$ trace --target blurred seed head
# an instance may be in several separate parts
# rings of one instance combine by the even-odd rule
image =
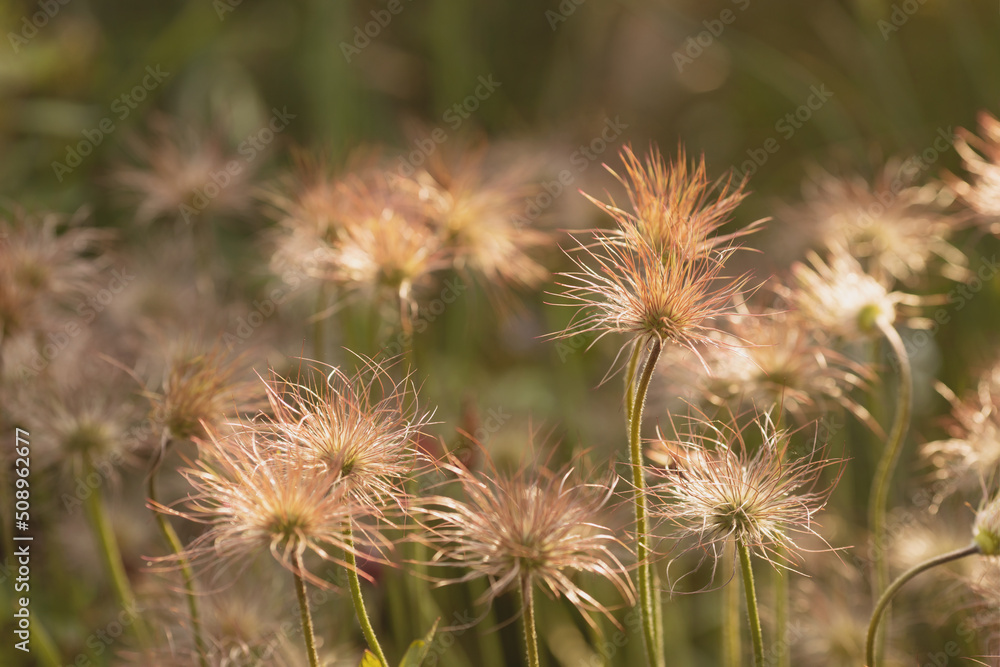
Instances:
[[[968,173],[968,180],[964,180],[948,174],[948,183],[959,199],[981,216],[985,227],[995,234],[1000,233],[1000,120],[983,110],[978,116],[979,136],[961,127],[957,132],[954,144],[957,153],[961,156],[964,168]]]
[[[1000,467],[1000,365],[995,365],[982,375],[975,392],[960,400],[952,391],[942,384],[937,385],[938,390],[952,405],[951,417],[947,425],[949,439],[930,442],[923,446],[922,455],[934,468],[933,475],[940,489],[934,501],[937,505],[947,496],[958,491],[975,492],[997,480],[997,472]]]
[[[439,152],[432,156],[426,169],[419,170],[411,177],[398,179],[396,185],[426,207],[432,224],[437,230],[456,270],[476,278],[495,296],[510,288],[528,289],[536,287],[548,278],[548,272],[531,254],[552,245],[552,237],[521,222],[525,199],[530,193],[526,183],[526,168],[517,163],[499,169],[487,170],[485,145],[465,151],[450,163]]]
[[[165,116],[155,116],[150,122],[146,137],[132,136],[128,143],[135,164],[119,164],[111,175],[112,184],[126,202],[136,207],[135,220],[143,226],[158,220],[184,220],[192,223],[205,212],[221,215],[244,213],[250,209],[250,180],[254,165],[230,152],[218,137],[210,133],[197,131]],[[212,177],[219,173],[226,173],[230,179],[224,186],[218,185]],[[234,174],[228,168],[235,161],[241,168]]]
[[[940,184],[915,185],[916,172],[897,160],[890,160],[871,183],[858,175],[839,177],[819,170],[803,184],[803,203],[785,213],[792,223],[813,225],[824,245],[845,249],[854,257],[865,260],[865,270],[879,281],[887,284],[894,279],[909,284],[927,275],[937,259],[941,261],[939,272],[955,280],[963,280],[967,273],[967,261],[964,255],[947,241],[961,220],[944,210],[948,197],[943,196]]]
[[[817,330],[850,340],[862,339],[877,334],[879,323],[892,324],[897,318],[897,305],[905,298],[899,292],[890,292],[887,283],[864,271],[859,262],[842,247],[835,247],[825,261],[813,252],[809,254],[809,264],[798,262],[792,266],[792,275],[796,284],[787,294],[788,299]]]
[[[988,556],[1000,556],[1000,495],[997,495],[990,501],[977,513],[973,527],[974,541],[979,548],[981,554]]]
[[[101,272],[108,264],[106,250],[112,235],[109,231],[85,227],[81,224],[86,215],[85,209],[69,219],[54,213],[30,214],[18,208],[0,218],[0,339],[19,333],[36,333],[48,330],[61,309],[72,305],[71,300],[98,289]]]
[[[768,414],[757,416],[754,425],[759,429],[761,442],[752,452],[744,431],[750,426],[741,426],[694,417],[675,441],[654,445],[653,450],[668,451],[672,463],[665,468],[651,467],[648,473],[661,480],[650,486],[650,516],[672,525],[671,534],[679,540],[692,540],[685,550],[700,550],[717,562],[727,541],[732,538],[744,543],[753,553],[779,567],[788,567],[802,558],[796,536],[818,536],[815,516],[825,505],[837,482],[820,487],[820,478],[825,469],[841,467],[842,460],[823,458],[822,448],[814,448],[807,456],[791,457],[789,450],[789,433],[776,430]]]
[[[489,579],[489,588],[480,601],[490,601],[514,586],[522,575],[557,597],[563,596],[579,609],[609,613],[608,609],[570,578],[571,572],[587,572],[609,580],[630,605],[634,600],[634,587],[615,551],[626,549],[612,532],[596,522],[613,494],[613,485],[579,482],[571,469],[554,472],[542,468],[531,474],[523,469],[512,475],[500,473],[488,459],[485,474],[477,475],[451,455],[443,467],[454,474],[463,495],[458,499],[442,495],[424,499],[416,510],[426,531],[420,538],[428,542],[435,552],[431,565],[466,566],[470,572],[455,578],[439,578],[439,584],[463,582],[481,577]]]

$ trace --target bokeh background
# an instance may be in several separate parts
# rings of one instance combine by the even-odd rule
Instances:
[[[804,174],[816,167],[873,177],[889,158],[925,155],[924,181],[961,168],[959,156],[937,141],[961,127],[975,129],[977,112],[1000,112],[1000,9],[995,2],[964,0],[679,2],[396,0],[392,3],[248,0],[204,0],[140,2],[50,1],[0,4],[0,192],[6,208],[87,213],[93,225],[115,231],[121,265],[138,278],[88,332],[104,353],[131,363],[140,340],[234,331],[273,282],[268,231],[275,225],[253,187],[277,183],[301,155],[319,156],[336,171],[360,148],[376,151],[389,162],[419,153],[436,127],[446,139],[433,150],[444,152],[485,141],[496,155],[516,155],[532,164],[532,179],[543,188],[568,168],[573,182],[552,195],[531,222],[555,232],[607,223],[577,189],[599,195],[616,185],[601,167],[629,143],[640,153],[655,142],[669,155],[682,143],[691,155],[704,154],[713,178],[735,169],[753,192],[735,214],[734,226],[774,217],[748,244],[762,251],[745,261],[760,279],[786,271],[812,241],[811,231],[786,210],[799,199]],[[624,449],[619,377],[602,384],[622,341],[550,341],[542,337],[565,326],[569,315],[540,290],[501,306],[473,287],[417,337],[422,400],[437,409],[437,432],[450,443],[464,426],[501,458],[519,460],[534,429],[559,460],[584,447],[597,462],[621,457]],[[134,141],[163,123],[235,153],[272,120],[276,109],[291,120],[265,144],[246,152],[245,206],[198,218],[200,246],[212,248],[213,303],[192,286],[172,238],[191,232],[180,221],[147,223],[115,184],[116,168],[137,162]],[[65,665],[79,654],[95,665],[115,664],[114,650],[96,652],[86,639],[115,613],[82,519],[60,506],[60,489],[73,478],[39,468],[35,526],[43,534],[33,572],[33,611],[45,618]],[[927,479],[913,444],[940,438],[948,405],[932,388],[937,379],[962,394],[999,351],[1000,284],[994,277],[917,351],[917,409],[895,499],[904,505]],[[795,599],[806,629],[792,643],[801,664],[850,664],[850,643],[867,620],[868,586],[848,568],[830,553],[808,562]],[[954,640],[963,656],[981,654],[983,645],[954,638],[957,620],[966,604],[957,581],[943,575],[897,606],[895,639],[905,664],[924,664]],[[835,546],[855,545],[865,520],[868,472],[876,459],[870,435],[846,416],[832,443],[857,465],[835,494],[824,533]],[[716,665],[718,602],[712,595],[682,595],[667,617],[677,665]],[[314,302],[297,293],[252,338],[255,367],[287,368],[310,350],[308,317]],[[127,561],[136,577],[144,577],[142,556],[157,550],[151,519],[136,500],[140,463],[111,492]],[[593,639],[568,607],[544,601],[546,665],[585,665]],[[519,664],[517,626],[489,633],[481,626],[455,636],[481,664]],[[930,553],[962,541],[972,513],[959,502],[947,516],[915,508],[912,532],[932,535]],[[970,226],[954,240],[975,269],[1000,249],[994,237]],[[329,641],[357,649],[359,637],[336,609],[325,609]],[[157,333],[132,320],[155,294],[166,306]],[[12,650],[7,615],[0,663],[34,665]],[[844,656],[809,662],[831,637],[846,645]],[[540,258],[552,272],[569,266],[554,247]],[[922,291],[946,293],[954,284],[934,276]],[[68,365],[91,349],[80,345],[56,361]],[[346,332],[330,345],[365,346]],[[500,600],[500,621],[515,613],[512,600]],[[356,664],[360,654],[345,647],[342,664]],[[387,639],[395,656],[410,638]],[[459,612],[469,604],[443,597]],[[626,645],[614,664],[631,658]],[[16,406],[10,384],[4,402]]]

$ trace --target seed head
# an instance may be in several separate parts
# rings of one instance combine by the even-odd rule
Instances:
[[[452,456],[443,467],[454,473],[463,493],[462,500],[440,495],[424,500],[418,510],[427,533],[425,538],[436,552],[431,564],[469,567],[470,572],[457,578],[440,580],[441,584],[466,581],[482,577],[487,577],[491,585],[481,601],[490,601],[515,584],[522,573],[534,584],[542,585],[556,597],[563,596],[580,609],[608,613],[608,609],[570,579],[569,572],[589,572],[609,580],[630,604],[634,599],[634,589],[624,567],[614,552],[624,545],[607,529],[595,522],[611,497],[613,487],[602,484],[575,482],[572,469],[554,473],[542,469],[530,476],[523,471],[513,476],[501,474],[490,464],[486,475],[476,475]]]
[[[675,451],[675,464],[665,468],[651,468],[649,473],[664,480],[650,487],[650,515],[674,525],[673,535],[680,539],[693,538],[695,542],[690,548],[707,552],[717,561],[721,547],[730,537],[741,541],[759,556],[785,568],[800,558],[801,547],[795,542],[795,535],[817,535],[815,516],[825,505],[835,485],[817,489],[821,473],[827,468],[840,465],[841,461],[823,458],[816,448],[807,457],[790,457],[788,433],[776,429],[766,414],[757,419],[761,440],[755,452],[750,451],[740,427],[694,418],[688,431],[668,446]]]
[[[984,218],[984,222],[993,233],[1000,233],[1000,121],[990,114],[984,111],[978,115],[980,137],[965,129],[959,129],[954,143],[956,151],[962,158],[964,168],[969,174],[968,182],[953,176],[948,177],[948,183],[959,199]]]
[[[865,272],[857,261],[842,248],[834,248],[826,262],[814,253],[808,254],[811,266],[801,263],[793,265],[792,272],[796,285],[788,295],[789,300],[816,329],[851,340],[868,337],[877,333],[879,323],[892,324],[896,319],[898,306],[904,295],[890,291],[886,283]]]
[[[788,211],[788,217],[798,223],[814,224],[825,245],[845,248],[855,257],[866,261],[866,271],[881,282],[898,280],[908,284],[927,274],[935,259],[944,261],[939,271],[955,280],[965,278],[967,261],[964,255],[948,242],[959,221],[958,217],[944,213],[940,184],[914,185],[916,170],[897,160],[891,160],[871,183],[860,176],[838,177],[822,171],[813,175],[803,186],[804,203]]]
[[[665,161],[658,148],[652,147],[645,163],[627,145],[619,152],[625,171],[621,174],[604,165],[626,190],[632,211],[618,207],[615,202],[605,203],[587,195],[592,202],[610,215],[619,226],[613,233],[624,238],[644,241],[664,258],[679,257],[688,259],[709,258],[721,246],[731,244],[735,239],[754,232],[764,220],[757,221],[732,234],[712,236],[729,221],[730,216],[747,195],[742,184],[734,185],[730,179],[715,184],[709,183],[704,156],[696,164],[690,165],[683,147],[679,148],[677,160],[669,164]]]
[[[373,362],[366,362],[366,367],[351,377],[336,368],[316,366],[314,379],[301,383],[275,377],[266,386],[271,416],[258,422],[258,427],[272,433],[291,448],[291,454],[313,468],[340,481],[355,501],[375,511],[387,504],[404,505],[406,498],[403,482],[424,460],[415,443],[423,428],[429,423],[430,414],[419,412],[414,392],[408,378],[398,382],[392,380],[386,370]]]
[[[346,549],[354,551],[365,545],[386,545],[376,531],[363,528],[364,511],[337,477],[316,469],[308,459],[294,454],[299,450],[278,447],[276,443],[266,441],[256,430],[237,430],[223,438],[209,432],[209,441],[199,442],[203,454],[195,463],[180,471],[194,490],[177,510],[154,504],[152,509],[173,514],[209,526],[183,552],[190,562],[209,566],[221,574],[228,566],[247,567],[253,556],[266,551],[284,568],[321,587],[330,585],[298,564],[308,552],[325,560],[347,567],[340,554]],[[355,527],[354,546],[350,545],[343,534],[347,524]],[[164,557],[160,562],[175,563],[177,557]]]

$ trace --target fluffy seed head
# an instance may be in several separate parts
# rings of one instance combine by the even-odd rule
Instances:
[[[968,182],[952,176],[948,179],[950,186],[959,198],[977,213],[984,217],[984,221],[993,233],[1000,233],[1000,120],[986,112],[980,112],[978,119],[980,137],[964,129],[959,129],[954,143],[956,151],[962,157],[964,169],[969,173]]]
[[[491,464],[486,475],[476,475],[451,456],[444,468],[455,474],[464,496],[460,499],[440,495],[423,501],[419,509],[429,542],[436,553],[431,564],[467,566],[470,571],[462,577],[441,580],[441,584],[465,581],[481,577],[489,578],[490,586],[483,599],[492,600],[513,585],[523,573],[534,584],[543,586],[556,596],[564,596],[578,608],[607,613],[607,609],[570,578],[570,572],[588,572],[609,580],[630,604],[634,599],[634,589],[624,567],[614,552],[623,546],[609,530],[595,521],[611,497],[612,488],[603,484],[575,482],[571,470],[554,473],[544,469],[529,477],[524,471],[512,476],[500,474]]]
[[[886,284],[864,271],[858,261],[842,248],[834,248],[826,262],[813,252],[809,254],[810,265],[798,262],[791,268],[796,285],[790,292],[789,299],[799,310],[802,316],[812,322],[818,330],[853,340],[870,336],[877,332],[879,323],[891,324],[895,321],[897,306],[901,299],[898,293],[890,292]]]
[[[820,475],[827,468],[839,465],[841,461],[821,458],[819,449],[804,457],[791,457],[787,433],[775,429],[767,415],[756,419],[762,439],[755,452],[750,451],[740,427],[694,418],[687,433],[668,445],[674,453],[674,464],[664,468],[651,468],[649,473],[664,480],[650,487],[651,504],[650,515],[673,525],[675,537],[694,539],[691,549],[699,549],[718,559],[721,547],[730,537],[741,541],[760,557],[784,568],[800,558],[801,547],[795,542],[794,535],[817,535],[815,516],[825,505],[834,485],[817,488]]]
[[[402,481],[422,463],[423,457],[418,451],[414,441],[430,420],[430,414],[419,412],[413,388],[408,379],[394,382],[384,368],[368,361],[363,369],[351,377],[336,368],[316,366],[314,378],[302,383],[276,377],[266,385],[271,417],[259,421],[258,426],[273,433],[293,450],[292,455],[321,472],[339,480],[355,500],[373,511],[389,503],[402,505],[406,499]]]
[[[713,318],[729,311],[733,299],[744,287],[747,278],[731,278],[723,275],[723,263],[715,259],[701,259],[664,262],[659,250],[639,239],[626,244],[604,235],[598,235],[594,246],[579,245],[584,258],[572,257],[579,271],[561,274],[567,281],[559,284],[567,289],[561,294],[568,302],[560,305],[579,306],[578,314],[564,331],[555,334],[554,338],[568,338],[597,331],[599,338],[609,333],[624,333],[633,338],[656,338],[663,343],[672,342],[694,350],[697,343],[717,344],[718,340],[711,336]]]
[[[709,182],[704,156],[695,164],[690,164],[682,146],[675,161],[668,164],[655,145],[644,162],[626,145],[619,153],[625,171],[620,174],[609,167],[604,166],[626,189],[631,211],[618,207],[615,202],[605,203],[588,196],[591,201],[614,218],[620,228],[615,232],[626,238],[641,239],[664,257],[707,258],[721,245],[727,245],[737,238],[753,232],[764,220],[758,221],[732,234],[713,236],[715,232],[729,221],[729,217],[747,195],[742,184],[734,185],[731,180],[713,184]]]
[[[939,271],[953,279],[961,279],[965,276],[966,257],[947,241],[958,224],[958,218],[943,211],[940,184],[919,186],[913,184],[916,171],[909,163],[892,160],[871,183],[860,176],[839,177],[819,171],[803,185],[804,202],[787,213],[797,223],[812,223],[825,244],[845,248],[855,257],[866,260],[868,272],[880,280],[897,280],[908,283],[927,274],[935,258],[943,261]]]
[[[180,471],[193,488],[179,510],[157,505],[152,508],[210,526],[185,549],[189,562],[203,564],[222,572],[229,566],[246,567],[253,556],[266,551],[284,568],[319,586],[329,586],[326,582],[312,574],[302,564],[304,555],[311,553],[325,560],[347,567],[341,556],[344,549],[357,550],[361,545],[370,544],[377,533],[361,528],[364,511],[337,477],[318,470],[305,457],[293,455],[297,452],[267,441],[252,429],[234,431],[223,439],[211,432],[209,441],[200,443],[203,454],[196,463]],[[345,538],[344,530],[348,524],[356,529],[353,547]],[[162,562],[176,562],[176,558],[165,557]]]

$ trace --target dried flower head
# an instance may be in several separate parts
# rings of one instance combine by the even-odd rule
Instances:
[[[210,441],[200,443],[203,455],[194,465],[180,470],[193,489],[178,510],[155,504],[154,509],[210,526],[183,551],[190,563],[203,564],[223,572],[228,566],[247,567],[255,555],[267,550],[281,566],[320,587],[330,587],[327,582],[308,571],[302,559],[308,552],[336,564],[349,567],[342,557],[345,549],[355,553],[366,545],[381,547],[388,545],[375,530],[363,527],[363,507],[352,498],[348,488],[337,477],[316,469],[311,460],[294,454],[299,450],[282,447],[266,440],[254,429],[238,429],[224,438],[210,432]],[[353,543],[344,536],[347,525],[355,528]],[[176,562],[176,556],[159,559],[165,563]]]
[[[206,426],[221,424],[225,413],[234,411],[249,412],[263,402],[264,392],[259,382],[247,376],[249,371],[246,361],[243,357],[228,354],[218,342],[207,349],[190,342],[181,345],[172,353],[158,388],[149,392],[154,417],[164,428],[171,439],[184,440],[207,437]]]
[[[762,411],[778,410],[802,422],[818,411],[825,411],[831,402],[841,405],[867,424],[877,427],[870,414],[852,397],[852,393],[867,386],[873,378],[870,371],[821,343],[809,327],[786,311],[767,309],[757,312],[744,309],[740,316],[724,318],[726,333],[716,334],[722,342],[716,346],[706,346],[699,352],[704,365],[688,363],[674,364],[687,383],[694,376],[694,383],[704,398],[713,405],[738,407],[746,404]]]
[[[723,262],[717,258],[663,262],[660,251],[640,238],[626,244],[607,236],[598,235],[595,246],[580,245],[584,259],[572,257],[578,272],[559,274],[569,281],[559,284],[567,289],[561,295],[569,301],[558,305],[579,306],[579,311],[567,328],[552,337],[565,338],[597,332],[597,339],[614,332],[627,334],[635,339],[656,339],[663,343],[671,342],[695,350],[698,343],[712,345],[720,342],[714,336],[713,318],[730,311],[733,299],[745,286],[747,277],[733,278],[723,275]]]
[[[451,168],[439,154],[431,157],[427,169],[418,171],[412,177],[399,179],[398,186],[427,207],[432,224],[436,226],[457,271],[480,278],[483,284],[495,292],[504,288],[534,288],[548,278],[548,272],[530,254],[551,244],[550,236],[519,221],[528,190],[524,181],[523,167],[515,165],[497,173],[487,174],[484,166],[485,148],[465,151]]]
[[[429,421],[430,415],[419,411],[414,390],[408,378],[398,382],[391,379],[386,369],[369,360],[353,377],[336,368],[317,366],[314,370],[320,378],[302,383],[276,378],[266,384],[271,416],[258,422],[260,427],[271,431],[292,449],[292,455],[341,482],[355,500],[373,510],[390,503],[401,505],[407,495],[402,484],[410,474],[415,472],[424,458],[417,448],[416,439]]]
[[[947,495],[959,490],[974,491],[995,480],[1000,466],[1000,365],[996,365],[981,376],[976,392],[962,401],[951,390],[942,384],[937,385],[938,390],[952,405],[951,420],[948,425],[949,439],[931,442],[923,446],[922,454],[935,468],[934,474],[939,490],[935,502],[939,503]]]
[[[948,179],[948,183],[959,199],[984,218],[987,225],[994,234],[1000,232],[1000,121],[983,110],[978,117],[980,137],[965,129],[959,129],[954,143],[956,151],[963,159],[963,166],[970,175],[968,182],[952,176]]]
[[[431,283],[433,273],[447,265],[438,232],[426,221],[426,211],[413,207],[411,198],[403,198],[391,191],[383,176],[369,179],[354,178],[345,180],[344,193],[349,199],[349,220],[338,232],[330,253],[323,277],[342,287],[346,292],[356,294],[373,303],[398,303],[403,321],[409,321],[415,313],[418,295]]]
[[[141,224],[148,224],[159,219],[183,220],[188,223],[194,222],[207,210],[217,214],[241,213],[249,210],[251,200],[249,184],[253,164],[240,160],[241,169],[235,174],[228,168],[237,158],[227,150],[217,137],[198,132],[175,121],[161,116],[151,120],[147,139],[132,137],[129,144],[138,166],[120,165],[113,174],[112,181],[128,202],[137,204],[135,219]],[[223,187],[215,180],[221,172],[229,179]]]
[[[789,300],[817,330],[852,340],[868,337],[877,333],[879,326],[892,324],[897,318],[897,304],[913,301],[902,293],[890,291],[887,283],[864,271],[859,262],[842,248],[834,247],[826,262],[813,252],[809,254],[810,265],[797,262],[792,268],[792,275],[797,284],[788,294]]]
[[[628,145],[619,151],[625,174],[620,174],[605,164],[605,168],[625,187],[632,211],[621,208],[613,201],[604,203],[588,195],[588,199],[612,216],[619,226],[615,233],[627,238],[640,239],[664,257],[677,256],[690,259],[707,258],[722,245],[730,245],[735,239],[754,232],[765,220],[759,220],[731,234],[714,236],[715,232],[729,221],[730,216],[747,195],[743,183],[734,186],[731,178],[714,184],[709,182],[704,156],[695,165],[689,164],[684,148],[679,148],[677,160],[668,164],[657,147],[652,147],[645,162],[641,161]]]
[[[111,235],[108,231],[80,226],[85,210],[68,220],[54,213],[31,215],[16,208],[11,215],[0,218],[0,339],[16,333],[32,333],[45,329],[60,307],[71,305],[69,300],[98,289],[100,273],[107,265],[106,248]]]
[[[762,441],[752,453],[743,427],[693,417],[686,433],[667,445],[674,453],[674,464],[665,468],[653,467],[649,473],[663,480],[650,486],[650,516],[674,524],[673,535],[680,539],[693,538],[691,549],[700,549],[717,561],[723,545],[731,538],[741,541],[759,556],[777,566],[786,567],[798,560],[803,549],[795,540],[796,535],[817,535],[815,516],[825,505],[835,485],[819,487],[819,479],[824,470],[840,465],[840,460],[822,458],[822,449],[814,448],[808,456],[793,457],[789,451],[789,433],[777,430],[766,414],[755,419]]]
[[[554,473],[543,468],[530,477],[523,470],[514,475],[500,474],[490,462],[486,475],[476,475],[451,455],[443,467],[455,474],[463,493],[462,500],[440,495],[425,499],[416,511],[422,516],[427,540],[435,551],[432,564],[469,567],[469,573],[455,578],[439,580],[441,584],[461,582],[486,576],[491,585],[480,601],[490,601],[513,586],[524,575],[532,585],[541,585],[556,597],[563,596],[580,609],[608,613],[608,609],[570,578],[569,572],[587,572],[608,579],[630,604],[634,599],[634,588],[615,550],[625,547],[611,532],[595,521],[612,496],[613,485],[575,482],[572,469]]]
[[[958,223],[958,217],[944,213],[940,184],[918,186],[913,183],[917,172],[905,162],[891,160],[871,183],[859,176],[839,178],[823,171],[814,174],[803,186],[804,203],[788,212],[788,216],[798,222],[813,223],[825,244],[847,249],[854,257],[868,259],[866,270],[881,281],[896,280],[908,283],[926,274],[935,258],[942,260],[941,273],[958,281],[965,276],[967,263],[964,255],[947,241]]]

